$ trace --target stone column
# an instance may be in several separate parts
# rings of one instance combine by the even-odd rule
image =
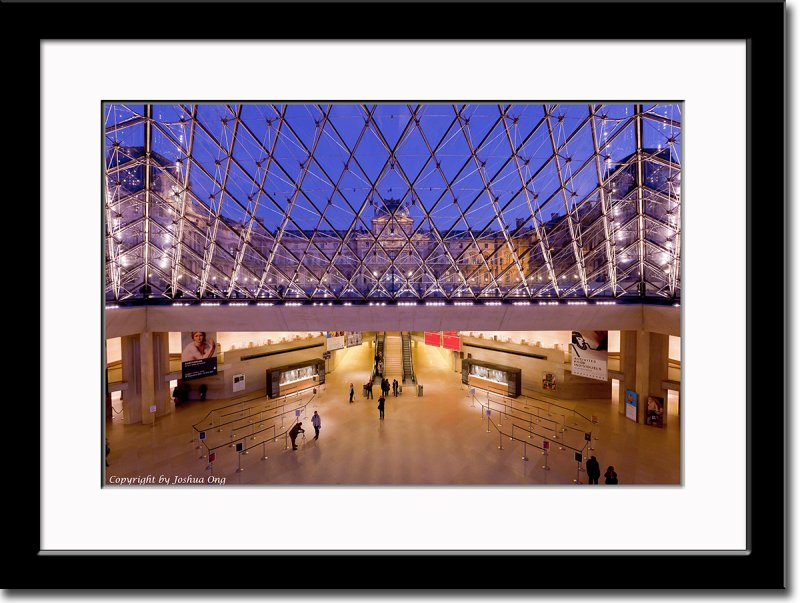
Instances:
[[[638,393],[637,422],[644,423],[646,418],[647,400],[648,394],[663,397],[665,405],[664,423],[666,424],[666,411],[667,391],[662,388],[662,382],[668,378],[669,335],[643,331],[621,331],[620,336],[620,369],[624,376],[624,380],[620,382],[618,407],[621,414],[625,414],[625,389],[632,389]]]
[[[141,422],[141,391],[140,387],[141,381],[139,335],[132,336],[122,336],[121,341],[122,375],[122,380],[128,385],[123,394],[123,418],[125,424],[133,424]]]
[[[141,394],[140,398],[141,418],[141,422],[145,424],[152,424],[155,418],[154,414],[150,412],[150,406],[154,404],[157,406],[155,391],[156,365],[154,357],[154,352],[153,333],[147,332],[139,334],[139,343],[140,381],[139,386]]]
[[[169,383],[166,379],[170,371],[169,358],[169,333],[165,332],[153,333],[153,343],[154,373],[155,377],[154,388],[155,403],[157,406],[157,416],[163,416],[171,413],[173,409],[171,402],[171,394]]]

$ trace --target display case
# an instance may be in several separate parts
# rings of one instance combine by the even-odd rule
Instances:
[[[490,391],[504,396],[517,397],[521,394],[521,369],[491,363],[474,359],[463,359],[462,364],[462,382],[471,386]]]
[[[267,369],[266,376],[267,388],[267,395],[271,398],[283,396],[320,385],[325,382],[325,365],[324,360],[320,358],[292,365]]]

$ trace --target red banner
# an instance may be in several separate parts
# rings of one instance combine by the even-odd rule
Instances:
[[[457,331],[443,331],[443,336],[458,336],[459,332]]]
[[[424,338],[425,344],[440,347],[441,345],[441,339],[440,332],[424,332]]]
[[[456,335],[448,335],[446,331],[442,339],[443,343],[443,347],[450,350],[459,351],[461,350],[461,341],[460,336]]]

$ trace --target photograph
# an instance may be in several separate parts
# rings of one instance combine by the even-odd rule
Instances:
[[[543,102],[243,102],[233,99],[224,103],[111,101],[102,105],[105,268],[107,391],[104,420],[112,451],[104,477],[105,486],[282,485],[434,486],[497,485],[559,488],[596,467],[583,461],[592,455],[617,471],[618,481],[578,480],[587,485],[682,485],[681,439],[682,103],[658,100]],[[628,389],[662,400],[664,438],[653,438],[653,416],[644,407],[628,422],[623,394]],[[145,310],[154,328],[131,334],[127,314]],[[156,352],[156,371],[144,371],[136,350],[148,346]],[[481,317],[483,329],[470,327],[473,317]],[[191,431],[189,446],[175,435]],[[425,330],[444,321],[450,330]],[[190,330],[205,323],[214,331]]]

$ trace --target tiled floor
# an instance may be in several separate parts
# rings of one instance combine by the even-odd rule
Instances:
[[[360,384],[368,380],[372,348],[365,345],[347,350],[336,370],[326,376],[327,382],[304,410],[305,439],[298,439],[299,450],[285,449],[285,437],[257,446],[241,458],[242,473],[237,471],[238,456],[229,445],[219,448],[212,475],[225,478],[225,485],[253,484],[440,485],[478,484],[497,485],[571,485],[578,474],[572,449],[559,450],[559,441],[553,441],[548,459],[549,470],[544,470],[542,453],[528,442],[541,446],[543,437],[552,436],[552,423],[530,421],[532,437],[515,428],[515,439],[502,438],[493,425],[488,433],[480,403],[487,399],[481,392],[474,402],[457,374],[447,368],[437,351],[418,344],[414,349],[414,366],[425,394],[418,398],[409,384],[401,396],[387,398],[384,421],[378,420],[377,399],[367,401],[361,394]],[[600,418],[594,432],[598,437],[593,445],[603,473],[608,465],[615,465],[621,484],[680,485],[680,420],[672,415],[668,427],[660,429],[633,423],[617,412],[616,402],[591,400],[559,403],[577,411],[576,415],[552,405],[550,418],[545,397],[539,401],[527,400],[527,412],[564,423],[568,427],[561,440],[577,448],[584,447],[583,429],[589,425],[578,414]],[[230,401],[191,402],[157,421],[156,426],[124,425],[120,419],[106,425],[111,450],[106,478],[155,476],[153,480],[211,476],[192,439],[193,425],[205,417],[211,409],[229,405]],[[320,440],[314,440],[310,417],[316,409],[323,420]],[[510,424],[493,402],[492,420],[510,435]],[[211,446],[225,442],[230,432],[207,431]],[[352,381],[356,386],[356,403],[348,404],[347,390]],[[283,428],[290,426],[295,414],[290,411]],[[529,460],[521,460],[525,451]]]

